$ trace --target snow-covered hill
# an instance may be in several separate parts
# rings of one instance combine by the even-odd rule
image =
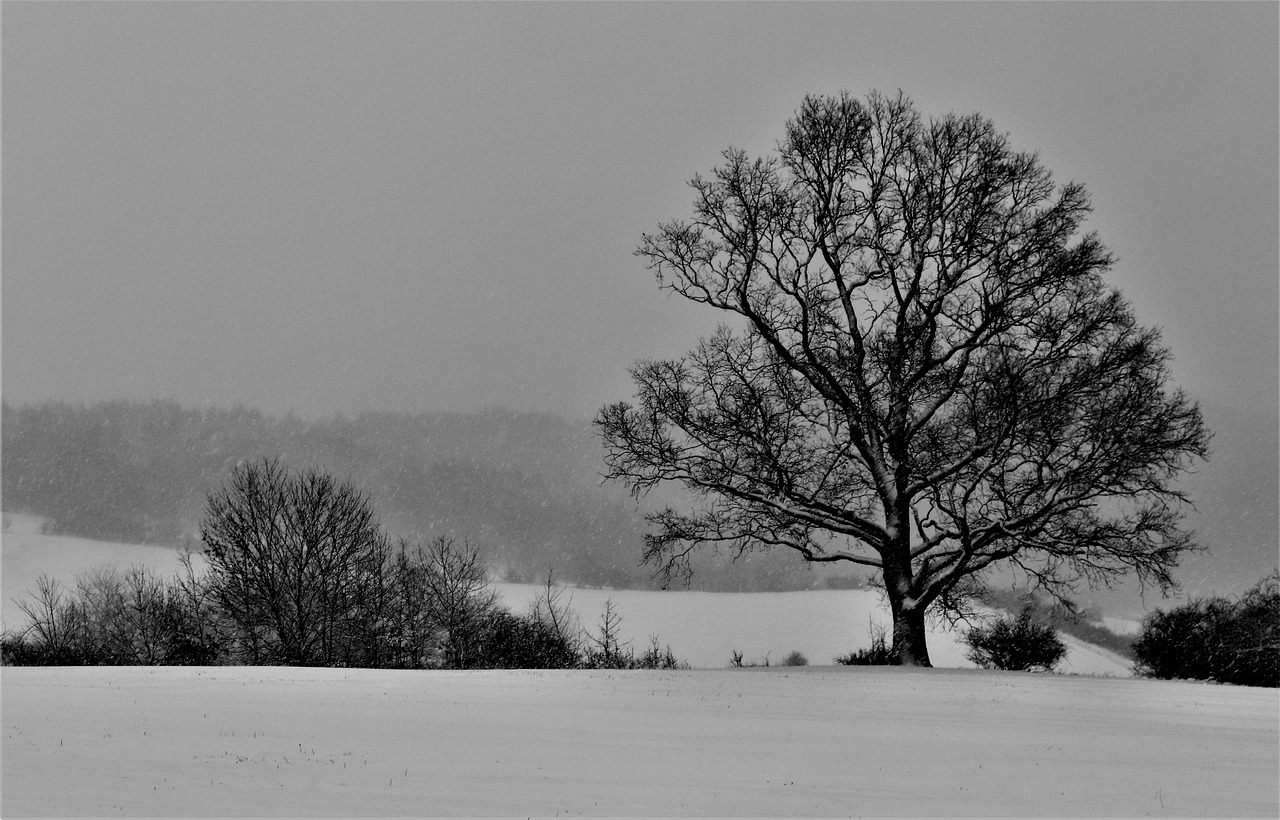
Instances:
[[[608,599],[622,617],[621,636],[640,652],[654,635],[680,659],[699,669],[729,666],[732,651],[741,651],[747,661],[778,663],[793,651],[800,651],[812,665],[830,665],[835,657],[869,645],[871,625],[889,626],[890,618],[878,592],[870,590],[832,590],[774,593],[724,593],[679,591],[608,590],[577,588],[565,592],[584,627],[594,629]],[[41,534],[39,518],[11,514],[1,543],[0,560],[4,626],[17,627],[26,622],[13,600],[33,589],[39,574],[47,574],[72,587],[77,573],[111,562],[122,567],[141,563],[168,577],[180,569],[176,551],[167,548],[113,543]],[[1126,659],[1064,635],[1069,651],[1060,672],[1128,677],[1131,665]],[[961,633],[937,623],[931,627],[929,647],[934,665],[945,667],[970,667]],[[508,607],[521,612],[538,593],[535,585],[495,584]]]
[[[3,816],[182,816],[505,817],[600,816],[1279,816],[1280,716],[1274,690],[1180,682],[937,669],[826,667],[673,671],[388,671],[246,667],[5,669],[3,677]]]

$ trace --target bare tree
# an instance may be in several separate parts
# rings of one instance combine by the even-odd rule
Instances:
[[[634,663],[634,652],[627,643],[620,642],[620,631],[622,617],[615,607],[611,599],[607,597],[596,632],[587,634],[586,663],[593,668],[620,669],[627,668]],[[653,636],[653,645],[657,647],[657,637]]]
[[[132,566],[122,572],[113,565],[108,564],[78,573],[76,581],[76,600],[85,615],[84,640],[106,664],[154,665],[165,661],[177,614],[176,609],[177,601],[161,578],[144,566]]]
[[[498,606],[499,598],[490,583],[487,571],[476,548],[468,542],[457,544],[452,538],[440,536],[419,553],[427,612],[431,622],[440,633],[443,664],[451,668],[463,669],[474,663],[482,643],[488,618]]]
[[[33,597],[15,600],[16,605],[27,616],[29,623],[19,635],[24,640],[30,640],[45,650],[53,658],[70,658],[85,648],[83,638],[87,621],[83,608],[78,602],[65,596],[61,585],[56,578],[43,574],[37,578],[35,592],[28,591]]]
[[[566,587],[556,579],[553,570],[549,569],[538,595],[530,604],[529,613],[533,620],[545,625],[562,645],[575,655],[580,654],[582,641],[582,628],[579,620],[572,610],[572,594],[569,593],[566,600]]]
[[[218,604],[236,625],[240,652],[252,662],[265,661],[297,665],[336,664],[350,656],[362,619],[358,616],[374,583],[381,583],[381,562],[390,552],[367,498],[351,485],[315,470],[290,475],[276,459],[235,467],[228,484],[209,497],[201,529],[211,581]]]
[[[679,360],[643,362],[633,368],[637,399],[603,408],[595,421],[607,447],[608,474],[640,493],[663,481],[681,482],[701,505],[655,512],[644,556],[670,576],[689,573],[688,555],[700,545],[791,549],[810,562],[846,562],[873,568],[883,582],[893,618],[893,657],[903,664],[929,665],[924,616],[931,606],[951,612],[997,563],[1015,564],[1054,595],[1063,596],[1081,578],[1100,583],[1129,570],[1167,590],[1178,555],[1194,545],[1178,526],[1182,497],[1171,482],[1196,457],[1205,457],[1208,437],[1195,404],[1169,386],[1168,355],[1155,330],[1139,326],[1126,302],[1102,277],[1114,261],[1095,234],[1080,232],[1091,205],[1081,184],[1057,185],[1033,154],[1019,152],[980,114],[923,119],[908,99],[871,93],[864,102],[848,95],[806,98],[773,158],[753,160],[731,148],[709,178],[694,177],[694,218],[663,225],[637,249],[666,289],[724,313],[733,321]]]

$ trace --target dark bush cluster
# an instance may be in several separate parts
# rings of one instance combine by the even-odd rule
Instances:
[[[995,609],[1002,609],[1010,612],[1030,608],[1036,621],[1056,629],[1061,634],[1070,635],[1092,645],[1106,649],[1125,658],[1133,658],[1132,646],[1133,636],[1118,634],[1101,623],[1101,613],[1095,608],[1078,608],[1074,602],[1038,593],[1011,589],[988,588],[983,590],[977,599]]]
[[[1158,611],[1147,616],[1140,635],[1133,645],[1136,672],[1144,676],[1165,679],[1197,679],[1252,686],[1280,687],[1280,573],[1273,573],[1236,600],[1220,597],[1201,598],[1167,611]]]
[[[202,527],[207,569],[197,573],[188,554],[183,575],[167,582],[142,568],[98,570],[80,577],[72,591],[43,576],[31,600],[20,603],[30,622],[25,630],[2,638],[3,663],[15,665],[100,665],[255,664],[381,668],[673,668],[679,665],[670,651],[654,647],[639,656],[617,642],[618,613],[606,606],[605,627],[600,636],[584,636],[551,575],[542,594],[526,614],[515,614],[502,608],[477,549],[443,536],[424,546],[390,542],[376,523],[366,496],[318,470],[292,475],[270,460],[235,468],[227,485],[210,497]]]
[[[165,581],[146,568],[132,567],[122,573],[109,566],[79,576],[74,590],[64,590],[57,581],[42,575],[38,580],[34,599],[18,602],[30,621],[25,632],[5,634],[2,644],[3,663],[9,665],[203,665],[216,662],[219,652],[216,638],[207,630],[208,623],[193,585],[181,578]]]
[[[1016,671],[1039,670],[1049,671],[1066,656],[1067,649],[1054,628],[1036,621],[1031,608],[1027,606],[1016,619],[1004,616],[985,626],[976,626],[967,631],[966,640],[970,648],[967,657],[982,668]]]
[[[866,648],[852,651],[845,655],[839,656],[833,659],[836,664],[856,666],[873,666],[892,665],[895,661],[887,635],[887,630],[884,625],[871,622],[869,626],[871,638],[871,645]]]

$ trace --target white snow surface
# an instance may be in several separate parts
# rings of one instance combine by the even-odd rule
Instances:
[[[827,667],[651,671],[388,671],[260,667],[3,669],[3,796],[3,816],[179,816],[510,817],[593,816],[1278,816],[1278,704],[1275,690],[1179,682],[941,669]]]

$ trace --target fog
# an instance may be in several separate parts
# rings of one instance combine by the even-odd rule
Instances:
[[[768,153],[806,93],[904,89],[926,113],[983,111],[1022,149],[1036,150],[1060,181],[1082,180],[1094,198],[1094,227],[1120,259],[1114,275],[1144,323],[1162,326],[1179,384],[1217,402],[1274,415],[1277,399],[1277,8],[1270,4],[946,4],[6,4],[3,31],[3,393],[8,402],[172,399],[188,406],[245,406],[314,418],[370,410],[413,412],[503,407],[582,418],[632,392],[627,367],[637,359],[680,355],[719,319],[664,294],[633,252],[643,232],[690,211],[689,177],[710,169],[728,145]]]

